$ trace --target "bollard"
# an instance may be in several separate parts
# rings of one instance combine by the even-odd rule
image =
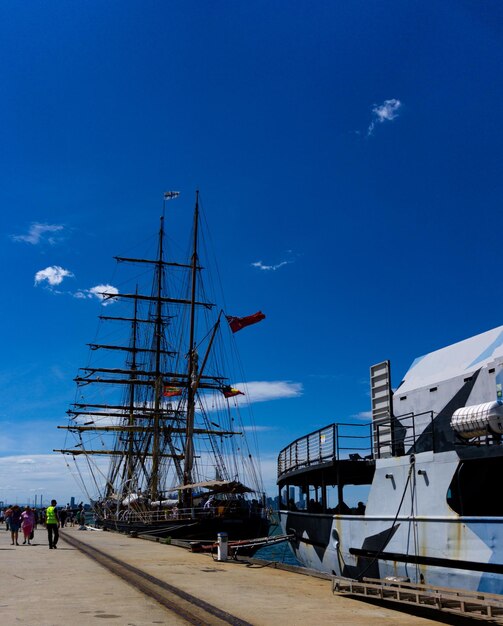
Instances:
[[[217,541],[218,545],[217,550],[217,561],[226,561],[228,557],[228,536],[226,532],[222,532],[217,534]]]

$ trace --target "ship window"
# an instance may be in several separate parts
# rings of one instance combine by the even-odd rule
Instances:
[[[407,398],[407,396],[402,396],[401,398],[400,396],[400,401],[406,400]]]
[[[488,373],[493,373],[495,372],[495,368],[492,368],[488,370]]]
[[[433,392],[437,391],[438,388],[437,387],[433,387],[428,391]]]
[[[494,485],[494,476],[500,476],[503,471],[503,458],[486,459],[482,458],[461,462],[456,471],[446,495],[447,502],[450,508],[460,515],[467,516],[503,516],[503,500],[496,495]]]

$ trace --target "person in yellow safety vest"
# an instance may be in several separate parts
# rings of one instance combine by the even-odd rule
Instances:
[[[46,510],[45,522],[48,534],[49,549],[57,549],[57,544],[59,537],[59,533],[58,529],[60,524],[59,519],[58,513],[56,509],[57,501],[55,500],[51,500],[51,504]]]

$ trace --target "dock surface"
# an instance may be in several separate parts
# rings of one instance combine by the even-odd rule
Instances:
[[[342,596],[333,595],[331,581],[272,568],[266,564],[245,560],[218,562],[210,554],[197,554],[175,546],[104,531],[80,531],[77,527],[62,529],[57,550],[49,550],[45,528],[38,527],[32,545],[11,546],[10,533],[0,529],[0,544],[2,571],[2,589],[0,603],[1,624],[5,625],[56,626],[76,623],[80,626],[99,624],[138,626],[157,624],[224,624],[266,626],[284,624],[291,626],[317,626],[330,623],[357,626],[426,626],[445,622],[445,617],[420,616]],[[160,601],[155,600],[138,589],[138,583]],[[115,575],[109,568],[115,568]]]

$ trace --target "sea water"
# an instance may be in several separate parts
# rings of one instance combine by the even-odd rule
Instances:
[[[265,547],[259,550],[254,554],[254,558],[288,564],[288,565],[303,566],[296,558],[287,540],[285,542]],[[273,513],[271,520],[271,524],[269,536],[282,535],[282,530],[279,521],[279,517],[277,513]]]

